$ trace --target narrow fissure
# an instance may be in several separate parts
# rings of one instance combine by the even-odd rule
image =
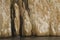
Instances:
[[[15,14],[14,5],[13,7],[14,3],[12,0],[11,6],[10,10],[11,8],[11,30],[12,36],[15,36],[16,35],[15,24],[14,25]]]

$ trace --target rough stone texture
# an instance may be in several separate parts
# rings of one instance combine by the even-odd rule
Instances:
[[[17,3],[14,4],[15,12],[15,17],[14,21],[15,25],[16,34],[19,35],[20,27],[20,18],[19,7]]]
[[[27,36],[31,36],[32,26],[30,22],[30,20],[27,12],[26,9],[23,15],[23,24],[22,31],[23,29],[22,34],[22,35]]]
[[[11,36],[11,27],[12,27],[12,31],[14,35],[14,31],[16,31],[16,34],[19,34],[21,32],[22,34],[20,34],[24,36],[36,35],[36,36],[46,36],[46,35],[52,35],[52,36],[60,36],[60,1],[59,0],[11,0],[14,1],[14,2],[11,2],[13,4],[12,6],[14,6],[13,8],[14,8],[13,14],[11,15],[12,16],[12,18],[10,18],[10,0],[2,0],[0,1],[0,35],[1,37],[4,36],[4,37]],[[14,4],[14,2],[17,2]],[[14,28],[16,29],[14,30]],[[13,23],[14,20],[14,23]],[[12,23],[11,22],[12,21]],[[15,12],[15,13],[14,13]],[[12,15],[13,15],[13,16]],[[15,15],[15,16],[14,16]],[[22,21],[22,22],[21,21]],[[12,25],[11,25],[12,24]],[[14,24],[14,25],[13,25]],[[13,27],[14,26],[14,27]],[[22,31],[21,31],[22,30]]]
[[[10,12],[10,0],[0,0],[0,37],[6,37],[11,36],[11,25]]]
[[[60,6],[60,1],[58,0],[24,0],[26,1],[21,2],[25,4],[25,8],[29,15],[28,14],[29,18],[29,19],[32,25],[32,31],[33,35],[42,36],[48,35],[52,35],[53,37],[53,35],[57,36],[60,35],[60,8],[59,4]],[[21,14],[22,14],[24,9],[23,9]],[[23,8],[22,6],[21,8]],[[25,15],[27,15],[26,13]],[[27,25],[29,25],[28,23]],[[24,20],[24,19],[23,18],[23,20]],[[24,21],[23,22],[24,24]],[[23,27],[22,26],[22,28],[23,28]]]
[[[60,13],[59,9],[60,11],[60,5],[59,7],[60,3],[59,4],[60,1],[58,0],[50,0],[49,4],[50,8],[50,14],[51,12],[50,21],[51,19],[50,23],[50,27],[51,25],[50,30],[50,35],[54,36],[52,35],[58,36],[60,32],[59,31],[59,24],[60,22],[59,21],[60,17],[59,19]]]
[[[49,26],[50,18],[49,7],[47,1],[45,0],[28,0],[28,6],[30,10],[29,14],[30,12],[30,17],[33,27],[33,34],[39,36],[49,35],[49,31],[50,25]]]
[[[30,12],[30,15],[31,21],[33,25],[33,34],[38,35],[36,36],[46,35],[50,35],[54,36],[52,35],[59,36],[60,34],[60,1],[58,0],[28,0],[28,6],[30,10],[29,14]]]
[[[31,33],[32,30],[32,27],[29,16],[28,12],[25,8],[25,4],[23,2],[23,10],[24,10],[22,14],[23,21],[22,32],[22,36],[31,36],[32,31]]]

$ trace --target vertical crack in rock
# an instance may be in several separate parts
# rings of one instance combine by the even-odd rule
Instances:
[[[20,17],[20,24],[19,33],[21,37],[22,35],[22,29],[23,23],[22,12],[23,14],[22,5],[22,0],[18,0],[17,4],[19,5],[19,11],[20,15],[19,13]]]
[[[20,23],[20,35],[22,38],[22,31],[23,23],[23,19],[21,15],[20,16],[20,20],[21,18]]]
[[[29,9],[28,4],[28,0],[21,0],[24,2],[22,4],[26,5],[25,6],[25,10],[27,10],[29,16]],[[24,7],[24,6],[23,5],[23,7]]]
[[[60,36],[60,1],[58,0],[0,0],[0,37],[8,37],[12,35],[13,36],[21,34],[19,35],[22,36],[29,36],[33,35],[40,36],[47,36],[45,35],[50,36],[48,35],[56,36]]]
[[[15,36],[16,34],[15,26],[14,21],[14,20],[16,16],[15,15],[14,4],[14,0],[11,0],[11,26],[12,36]]]
[[[28,0],[22,0],[25,5],[25,9],[28,10]]]

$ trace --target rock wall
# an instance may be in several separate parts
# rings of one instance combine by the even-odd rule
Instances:
[[[11,25],[10,12],[10,2],[11,4],[10,0],[0,0],[0,37],[4,37],[2,36],[6,37],[11,36]]]
[[[3,36],[5,37],[18,35],[22,36],[20,35],[25,36],[32,36],[30,35],[37,36],[50,36],[48,35],[56,36],[60,36],[60,1],[58,0],[1,0],[0,3],[0,37],[4,37]]]
[[[27,1],[22,1],[24,2],[26,7],[25,8],[27,9],[30,19],[32,26],[32,35],[41,36],[47,35],[58,36],[60,32],[59,33],[59,29],[60,25],[59,27],[60,23],[59,25],[60,22],[59,21],[60,17],[59,19],[60,13],[59,9],[60,11],[60,1],[58,0],[25,0]]]
[[[48,7],[47,1],[45,0],[46,1],[40,0],[28,0],[28,6],[30,10],[29,14],[30,12],[30,17],[33,27],[33,34],[37,35],[35,36],[40,36],[49,35],[49,31],[50,25],[49,26],[50,19],[49,21],[50,17],[50,13],[48,13],[49,8]]]
[[[20,31],[19,33],[20,29],[20,15],[18,2],[17,4],[16,1],[12,0],[0,0],[0,37],[6,37],[15,36],[19,35]]]

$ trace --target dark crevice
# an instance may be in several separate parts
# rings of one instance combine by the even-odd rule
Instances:
[[[20,35],[22,38],[22,32],[23,22],[23,18],[20,14]]]
[[[10,7],[11,11],[11,15],[10,13],[11,17],[11,30],[12,36],[15,36],[16,34],[15,26],[14,22],[15,16],[14,4],[14,1],[12,1],[11,4],[11,9]]]
[[[15,13],[14,4],[17,3],[19,7],[20,17],[20,27],[19,32],[21,37],[22,37],[22,33],[23,21],[23,16],[21,15],[23,12],[22,7],[23,9],[23,1],[25,5],[25,9],[27,10],[28,14],[29,14],[28,1],[29,0],[20,0],[20,3],[19,0],[12,0],[11,5],[11,9],[10,7],[11,11],[11,26],[12,36],[16,36],[15,24],[14,21],[15,17]]]
[[[22,3],[23,1],[25,5],[25,9],[28,10],[28,0],[22,0]]]
[[[25,5],[25,9],[27,10],[29,16],[30,16],[29,12],[30,10],[28,6],[28,0],[21,0],[23,1]]]
[[[23,14],[22,10],[23,11],[22,9],[23,5],[21,4],[23,4],[22,0],[18,0],[17,3],[19,7],[19,11],[20,15],[19,13],[20,17],[20,25],[19,34],[22,38],[22,33],[23,21],[22,12]]]

